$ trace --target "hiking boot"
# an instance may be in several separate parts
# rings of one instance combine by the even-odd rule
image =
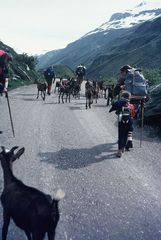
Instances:
[[[117,154],[115,155],[120,158],[122,155],[122,150],[118,150]]]
[[[126,147],[125,149],[126,151],[130,151],[130,149]]]

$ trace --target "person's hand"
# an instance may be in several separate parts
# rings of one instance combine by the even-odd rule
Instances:
[[[7,92],[7,88],[4,88],[3,91],[5,94]]]
[[[3,92],[5,95],[6,98],[7,96],[7,88],[4,88]]]

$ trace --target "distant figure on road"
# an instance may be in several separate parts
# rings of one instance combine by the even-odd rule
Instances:
[[[83,83],[81,82],[85,79],[86,73],[86,67],[82,64],[81,64],[77,66],[76,71],[76,76],[78,83]]]
[[[55,81],[55,73],[52,67],[51,66],[47,68],[44,72],[44,76],[47,83],[48,84],[47,93],[49,96],[51,93],[52,83],[56,82]]]

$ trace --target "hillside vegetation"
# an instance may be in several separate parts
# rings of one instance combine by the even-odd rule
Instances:
[[[6,45],[2,42],[0,42],[0,49],[10,53],[13,57],[13,60],[10,65],[9,72],[9,89],[12,89],[19,86],[33,84],[31,83],[35,83],[38,81],[44,81],[43,73],[43,69],[39,70],[40,71],[36,70],[37,59],[38,58],[34,56],[30,56],[26,53],[21,54],[17,54],[12,48]],[[63,65],[55,65],[54,68],[56,75],[56,77],[70,78],[74,76],[74,74],[72,70],[67,66]]]
[[[0,43],[0,49],[10,53],[13,57],[13,59],[10,65],[9,72],[9,79],[10,77],[9,84],[9,89],[15,88],[15,87],[19,86],[33,83],[38,80],[39,76],[38,72],[35,69],[35,67],[37,63],[37,58],[33,56],[29,56],[25,53],[21,54],[18,54],[10,47],[1,42]]]

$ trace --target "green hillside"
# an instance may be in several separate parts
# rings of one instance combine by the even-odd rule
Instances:
[[[17,54],[12,48],[6,45],[2,42],[0,42],[0,49],[4,50],[4,51],[8,52],[13,56],[13,60],[10,65],[9,74],[9,89],[11,89],[21,85],[24,85],[33,83],[38,80],[39,76],[39,75],[35,69],[35,68],[37,61],[36,57],[32,56],[29,56],[25,53],[21,54]]]

